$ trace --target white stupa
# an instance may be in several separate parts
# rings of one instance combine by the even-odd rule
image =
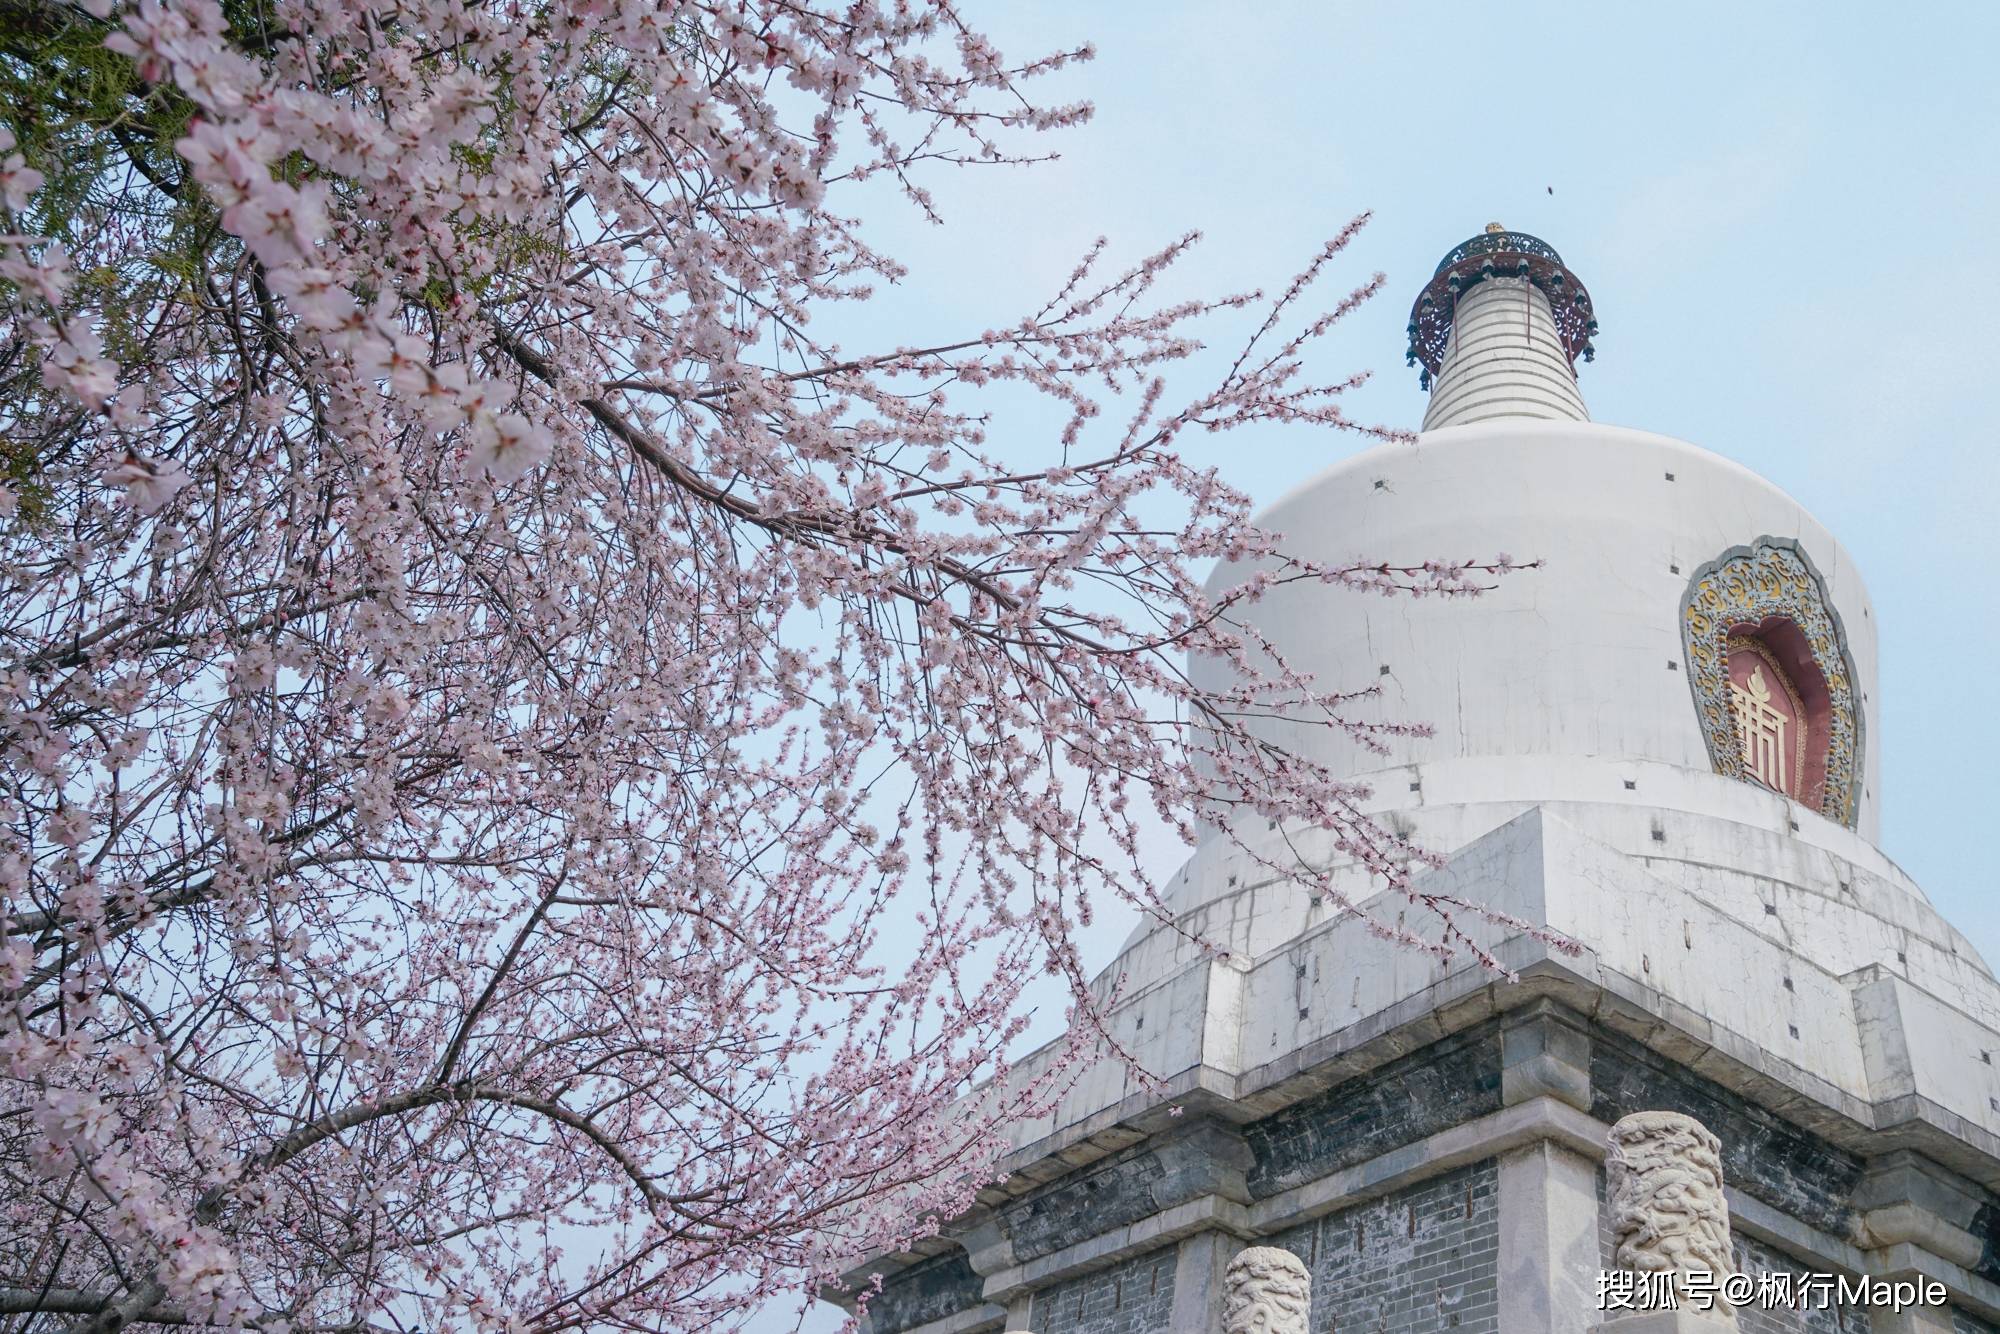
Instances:
[[[1750,1275],[1926,1276],[1943,1284],[1949,1304],[1892,1312],[1744,1309],[1750,1331],[2000,1331],[2000,989],[1986,964],[1874,843],[1880,818],[1875,623],[1860,575],[1836,539],[1773,484],[1690,443],[1590,421],[1575,375],[1596,326],[1588,293],[1549,245],[1494,226],[1448,253],[1412,311],[1411,352],[1431,393],[1421,437],[1344,460],[1272,506],[1262,519],[1296,555],[1327,561],[1513,554],[1542,562],[1477,599],[1386,599],[1299,583],[1282,587],[1247,613],[1292,662],[1326,683],[1379,683],[1382,717],[1426,720],[1435,730],[1382,759],[1321,730],[1273,724],[1286,743],[1369,783],[1378,817],[1449,859],[1421,887],[1494,906],[1576,943],[1574,955],[1527,933],[1460,918],[1519,978],[1386,945],[1338,907],[1262,870],[1216,833],[1199,848],[1171,887],[1179,924],[1231,951],[1216,961],[1166,925],[1143,925],[1103,973],[1125,979],[1114,1027],[1166,1086],[1156,1093],[1111,1062],[1092,1070],[1051,1119],[1018,1128],[1009,1181],[922,1249],[869,1262],[887,1281],[868,1318],[875,1334],[1031,1328],[1044,1334],[1220,1330],[1222,1267],[1250,1244],[1289,1249],[1313,1274],[1312,1331],[1584,1331],[1602,1322],[1597,1277],[1607,1263],[1600,1163],[1608,1124],[1639,1109],[1691,1113],[1720,1138],[1739,1268]],[[1313,830],[1235,830],[1270,855],[1341,865]],[[1403,910],[1355,872],[1346,891],[1378,915]]]

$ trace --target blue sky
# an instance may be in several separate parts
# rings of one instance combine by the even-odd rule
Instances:
[[[1192,228],[1207,234],[1176,289],[1189,294],[1280,283],[1353,213],[1376,216],[1333,279],[1342,289],[1381,268],[1389,287],[1329,340],[1319,369],[1377,371],[1350,406],[1358,418],[1414,428],[1425,400],[1402,357],[1408,305],[1442,252],[1494,219],[1549,240],[1590,288],[1603,328],[1581,384],[1596,420],[1676,435],[1743,463],[1785,488],[1843,540],[1865,573],[1880,621],[1884,847],[1990,959],[2000,956],[2000,875],[1990,848],[2000,713],[1988,700],[2000,646],[2000,601],[1992,585],[2000,502],[2000,377],[1987,368],[2000,340],[1989,276],[2000,253],[2000,83],[1989,65],[2000,44],[2000,5],[1540,4],[1365,4],[1018,4],[969,9],[1011,58],[1091,40],[1100,56],[1048,89],[1097,103],[1094,122],[1054,138],[1061,162],[1025,169],[944,171],[930,177],[945,224],[932,227],[889,202],[874,236],[913,271],[860,321],[891,344],[1005,324],[1037,306],[1096,235],[1130,259]],[[1214,456],[1237,485],[1265,501],[1367,443],[1357,437],[1279,429],[1233,436]],[[1091,937],[1106,960],[1131,921],[1110,911]]]

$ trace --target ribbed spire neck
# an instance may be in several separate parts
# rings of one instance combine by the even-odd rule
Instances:
[[[1576,364],[1593,356],[1592,338],[1598,328],[1588,293],[1552,247],[1532,235],[1508,231],[1497,222],[1447,253],[1415,302],[1410,317],[1408,360],[1424,367],[1420,382],[1433,393],[1422,427],[1426,431],[1498,418],[1588,421],[1589,416],[1576,382]]]
[[[1459,300],[1449,339],[1422,425],[1424,431],[1506,417],[1585,421],[1590,419],[1572,368],[1561,344],[1548,298],[1525,278],[1494,278],[1473,288]]]

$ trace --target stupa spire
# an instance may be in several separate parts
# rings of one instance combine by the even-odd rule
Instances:
[[[1411,309],[1409,362],[1423,365],[1421,381],[1432,394],[1422,427],[1426,431],[1502,417],[1587,421],[1590,417],[1577,385],[1576,361],[1593,357],[1591,338],[1597,327],[1588,293],[1552,247],[1532,235],[1510,231],[1496,222],[1446,255]]]

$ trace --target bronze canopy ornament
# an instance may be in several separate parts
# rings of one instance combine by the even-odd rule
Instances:
[[[1495,278],[1524,278],[1543,293],[1549,301],[1557,332],[1573,369],[1579,357],[1586,361],[1594,359],[1593,338],[1598,329],[1589,294],[1552,246],[1531,234],[1509,231],[1493,223],[1486,231],[1458,245],[1445,256],[1413,306],[1408,329],[1407,365],[1423,364],[1419,383],[1428,391],[1439,370],[1448,344],[1460,295],[1480,283]]]

